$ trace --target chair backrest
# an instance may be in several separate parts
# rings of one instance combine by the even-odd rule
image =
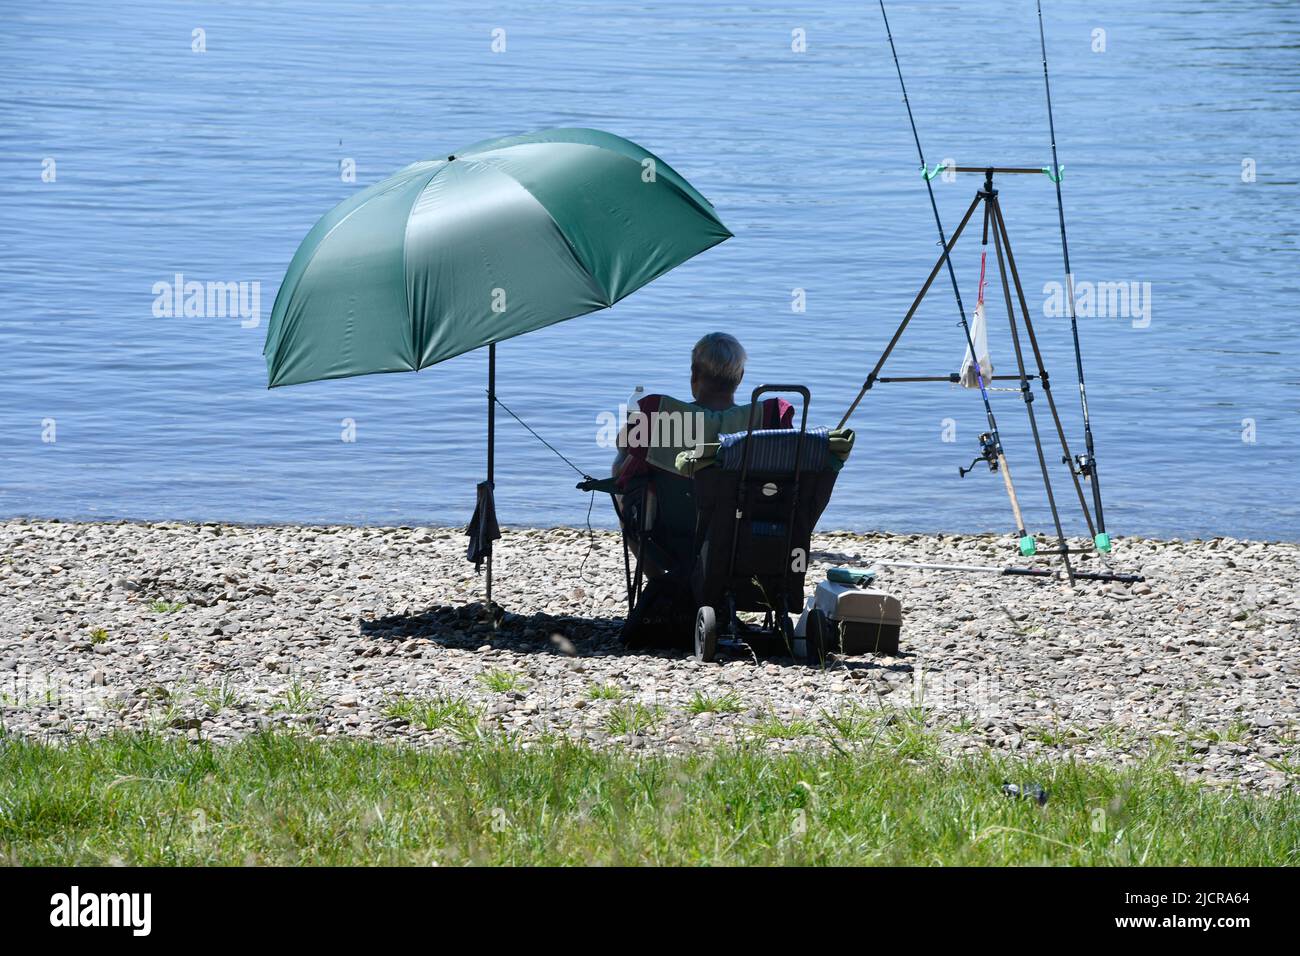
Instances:
[[[715,464],[694,471],[694,493],[699,517],[697,542],[700,558],[692,573],[692,588],[698,603],[714,606],[728,593],[736,609],[750,611],[768,608],[796,613],[801,605],[811,533],[830,498],[842,460],[833,450],[830,430],[820,427],[803,430],[754,430],[721,435]]]

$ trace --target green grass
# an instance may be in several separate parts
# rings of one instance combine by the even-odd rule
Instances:
[[[485,737],[466,747],[430,749],[360,741],[322,741],[275,731],[223,746],[129,734],[57,746],[0,737],[0,862],[24,865],[193,864],[1047,864],[1290,865],[1300,863],[1300,794],[1265,795],[1216,791],[1179,780],[1157,760],[1122,769],[1057,762],[1027,763],[994,753],[976,758],[903,760],[883,741],[842,753],[779,755],[753,746],[685,757],[643,756],[558,742],[539,743],[525,750]],[[1002,795],[1002,782],[1041,783],[1051,794],[1046,807]]]
[[[169,614],[178,612],[186,606],[185,602],[171,602],[164,600],[153,600],[148,606],[150,611],[159,614]]]
[[[792,739],[813,736],[819,733],[819,728],[813,721],[800,717],[794,717],[785,721],[774,713],[771,713],[753,725],[753,729],[759,736],[781,739]]]
[[[105,642],[109,639],[109,632],[102,627],[93,629],[90,633],[90,639],[92,643],[97,644]]]
[[[879,711],[870,710],[856,702],[851,702],[835,711],[826,711],[822,713],[822,719],[831,734],[847,741],[857,741],[873,738],[878,738],[882,730],[881,715]]]
[[[1091,735],[1085,730],[1068,726],[1061,726],[1057,725],[1049,728],[1029,728],[1024,731],[1025,739],[1037,741],[1047,746],[1074,745],[1086,742],[1091,739]]]
[[[587,691],[587,698],[593,700],[621,700],[624,696],[624,691],[619,687],[612,683],[606,683],[602,684],[592,684]]]
[[[1246,739],[1250,733],[1250,726],[1243,721],[1235,720],[1222,730],[1211,728],[1189,728],[1189,736],[1212,743],[1232,742],[1239,743]]]
[[[194,694],[195,699],[206,708],[209,713],[214,716],[224,711],[240,708],[243,704],[242,700],[225,678],[215,685],[202,686],[195,689]]]
[[[883,742],[900,758],[912,760],[935,760],[940,758],[941,751],[938,736],[926,729],[923,714],[903,712],[903,715],[887,722],[884,726]]]
[[[734,713],[743,710],[743,703],[738,693],[730,691],[720,694],[710,694],[697,690],[688,704],[686,709],[691,713],[695,714],[708,713]]]
[[[605,728],[608,733],[615,736],[644,734],[655,729],[662,719],[662,709],[658,706],[647,706],[638,702],[630,702],[614,707],[605,717]]]
[[[402,720],[413,726],[428,730],[437,730],[449,726],[461,739],[470,740],[476,738],[479,732],[479,722],[482,716],[482,711],[463,698],[447,695],[439,695],[432,697],[412,697],[399,695],[388,702],[384,709],[385,716]]]
[[[505,693],[513,691],[521,691],[529,686],[528,680],[517,672],[500,668],[487,671],[477,676],[478,682],[487,689],[499,693]]]
[[[270,707],[270,713],[282,713],[299,716],[306,715],[317,709],[320,703],[320,697],[314,690],[295,678],[284,691],[282,697]]]

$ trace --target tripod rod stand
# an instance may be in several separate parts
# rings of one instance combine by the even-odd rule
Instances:
[[[947,265],[951,273],[950,254],[979,207],[983,207],[981,245],[986,251],[991,234],[1017,366],[1017,375],[995,376],[981,366],[964,310],[959,308],[963,333],[986,409],[989,431],[981,436],[981,457],[992,471],[1000,471],[1015,521],[1023,555],[1038,553],[1032,537],[1026,534],[1022,513],[985,385],[985,381],[1016,380],[1024,403],[1057,540],[1057,548],[1041,552],[1062,558],[1067,576],[1072,583],[1076,576],[1068,555],[1083,553],[1069,548],[1056,499],[1033,403],[1035,397],[1030,382],[1037,379],[1041,384],[1058,441],[1094,548],[1099,528],[1079,480],[1092,474],[1083,466],[1076,467],[1051,389],[1050,379],[1033,324],[1011,246],[1009,234],[993,179],[995,173],[1042,173],[1041,168],[987,167],[958,167],[959,171],[983,171],[985,180],[950,238],[943,244],[941,254],[839,425],[843,428],[871,387],[880,382],[960,381],[958,375],[924,375],[883,378],[881,372],[940,271]],[[1021,339],[1016,305],[1032,355],[1036,374],[1030,373]],[[969,469],[959,469],[963,476]]]

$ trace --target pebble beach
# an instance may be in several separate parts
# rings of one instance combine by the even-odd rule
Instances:
[[[465,559],[461,529],[7,520],[0,522],[0,719],[4,734],[56,741],[134,729],[222,742],[271,728],[452,747],[485,734],[506,734],[521,745],[565,737],[596,745],[678,753],[740,743],[779,750],[875,745],[889,726],[915,728],[953,756],[992,750],[1020,756],[1126,764],[1159,753],[1180,776],[1216,784],[1277,791],[1300,780],[1299,545],[1227,539],[1180,541],[1117,539],[1112,568],[1145,575],[1142,584],[1088,583],[882,567],[876,586],[900,597],[905,610],[899,655],[835,657],[824,670],[732,649],[706,665],[683,651],[626,652],[617,641],[625,605],[622,548],[615,533],[583,529],[507,529],[497,545],[494,596],[506,613],[496,629],[482,612],[483,579]],[[830,567],[890,560],[995,565],[1014,563],[1015,543],[1007,537],[827,533],[815,535],[809,587]]]

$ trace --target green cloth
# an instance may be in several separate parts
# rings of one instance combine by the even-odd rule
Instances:
[[[595,129],[556,129],[479,143],[449,158],[415,163],[337,205],[310,230],[291,261],[274,303],[264,350],[270,387],[371,373],[421,369],[482,346],[608,307],[668,270],[731,236],[706,199],[667,164],[634,143]]]
[[[660,394],[657,411],[648,415],[643,414],[632,419],[636,409],[630,410],[627,432],[628,444],[645,448],[647,462],[652,466],[668,471],[674,471],[680,454],[710,444],[716,445],[719,435],[748,429],[751,416],[755,411],[753,404],[734,405],[727,410],[715,410]],[[758,411],[760,428],[762,412],[761,405]]]
[[[690,476],[702,469],[714,465],[721,447],[720,442],[711,442],[702,445],[695,449],[678,454],[675,463],[676,470],[683,475]],[[828,443],[836,472],[840,469],[851,453],[856,435],[852,428],[831,429],[828,434]]]
[[[873,581],[876,575],[875,570],[840,567],[834,567],[827,570],[826,577],[828,582],[850,585],[856,587],[863,587]]]

